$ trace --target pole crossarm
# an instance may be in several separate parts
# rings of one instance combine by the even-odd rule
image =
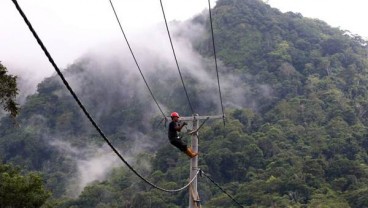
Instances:
[[[221,119],[225,117],[222,115],[206,116],[199,116],[193,115],[195,116],[186,116],[180,117],[180,120],[183,121],[190,121],[197,120],[212,119]],[[170,118],[172,117],[168,116],[165,118],[172,119]]]

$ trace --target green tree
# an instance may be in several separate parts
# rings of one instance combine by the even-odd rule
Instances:
[[[18,113],[18,105],[15,101],[15,98],[18,93],[17,85],[16,80],[16,76],[9,75],[8,76],[6,67],[3,66],[0,61],[0,104],[3,105],[4,110],[10,112],[11,117],[15,117]]]
[[[351,207],[354,208],[368,207],[368,189],[365,187],[348,193],[348,200]]]
[[[1,207],[21,207],[34,208],[41,207],[45,202],[50,195],[50,192],[46,190],[43,184],[42,179],[40,175],[36,173],[30,173],[26,175],[21,175],[17,169],[10,165],[0,164],[0,197]]]

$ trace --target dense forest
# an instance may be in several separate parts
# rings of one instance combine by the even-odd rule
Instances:
[[[225,107],[226,125],[220,120],[207,121],[199,134],[199,166],[241,204],[245,207],[308,207],[359,208],[368,207],[368,73],[368,42],[357,35],[330,26],[320,20],[306,18],[297,13],[283,13],[259,0],[218,0],[212,11],[214,33]],[[149,186],[130,171],[111,151],[86,118],[56,75],[45,79],[38,86],[36,93],[27,97],[16,118],[3,116],[0,123],[0,207],[55,207],[59,208],[122,207],[188,207],[188,191],[171,194],[164,193]],[[112,143],[144,177],[161,187],[176,189],[189,181],[189,159],[168,143],[165,124],[160,121],[162,117],[139,76],[133,72],[134,66],[124,65],[125,60],[109,59],[103,62],[99,56],[88,55],[80,58],[63,71],[66,78]],[[186,22],[176,22],[175,39],[183,39],[194,28],[203,28],[200,38],[194,35],[186,39],[200,59],[197,74],[205,75],[199,78],[188,72],[190,66],[183,66],[183,73],[195,111],[201,115],[213,115],[221,113],[214,70],[212,41],[208,14],[201,14]],[[165,112],[177,111],[184,115],[191,115],[177,72],[164,63],[154,62],[154,70],[147,72],[149,82],[160,103],[165,104]],[[231,199],[204,177],[199,177],[198,189],[203,207],[238,207]],[[16,94],[13,85],[12,97]]]

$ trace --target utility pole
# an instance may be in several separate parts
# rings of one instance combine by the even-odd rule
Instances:
[[[209,116],[200,116],[196,114],[191,117],[180,117],[180,121],[187,121],[190,127],[190,121],[192,125],[192,129],[187,133],[191,135],[191,147],[193,151],[194,152],[198,152],[198,132],[206,121],[209,119],[223,119],[223,115]],[[189,208],[199,208],[200,206],[200,200],[197,189],[197,178],[196,178],[189,187]],[[190,176],[189,181],[191,181],[195,176],[199,169],[198,166],[198,159],[200,155],[197,156],[191,159],[190,164]],[[200,121],[202,121],[201,125]]]
[[[197,177],[189,187],[189,208],[200,207],[198,206],[197,206],[200,202],[199,196],[197,190]],[[193,130],[196,131],[191,134],[191,147],[193,151],[194,152],[198,152],[198,132],[199,124],[198,120],[195,115],[192,122],[193,124]],[[190,179],[188,180],[192,180],[198,170],[198,159],[199,155],[195,156],[197,157],[191,158],[190,171]]]

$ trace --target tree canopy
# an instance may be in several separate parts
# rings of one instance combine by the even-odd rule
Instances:
[[[14,117],[18,114],[18,106],[15,100],[16,96],[18,92],[16,78],[16,76],[11,75],[7,74],[7,69],[0,63],[0,103],[5,111],[10,112],[10,115]]]
[[[41,176],[37,173],[30,173],[26,175],[21,174],[20,170],[8,164],[0,164],[0,200],[1,204],[0,206],[5,208],[10,207],[21,207],[38,208],[42,206],[50,195],[50,192],[45,189]]]

